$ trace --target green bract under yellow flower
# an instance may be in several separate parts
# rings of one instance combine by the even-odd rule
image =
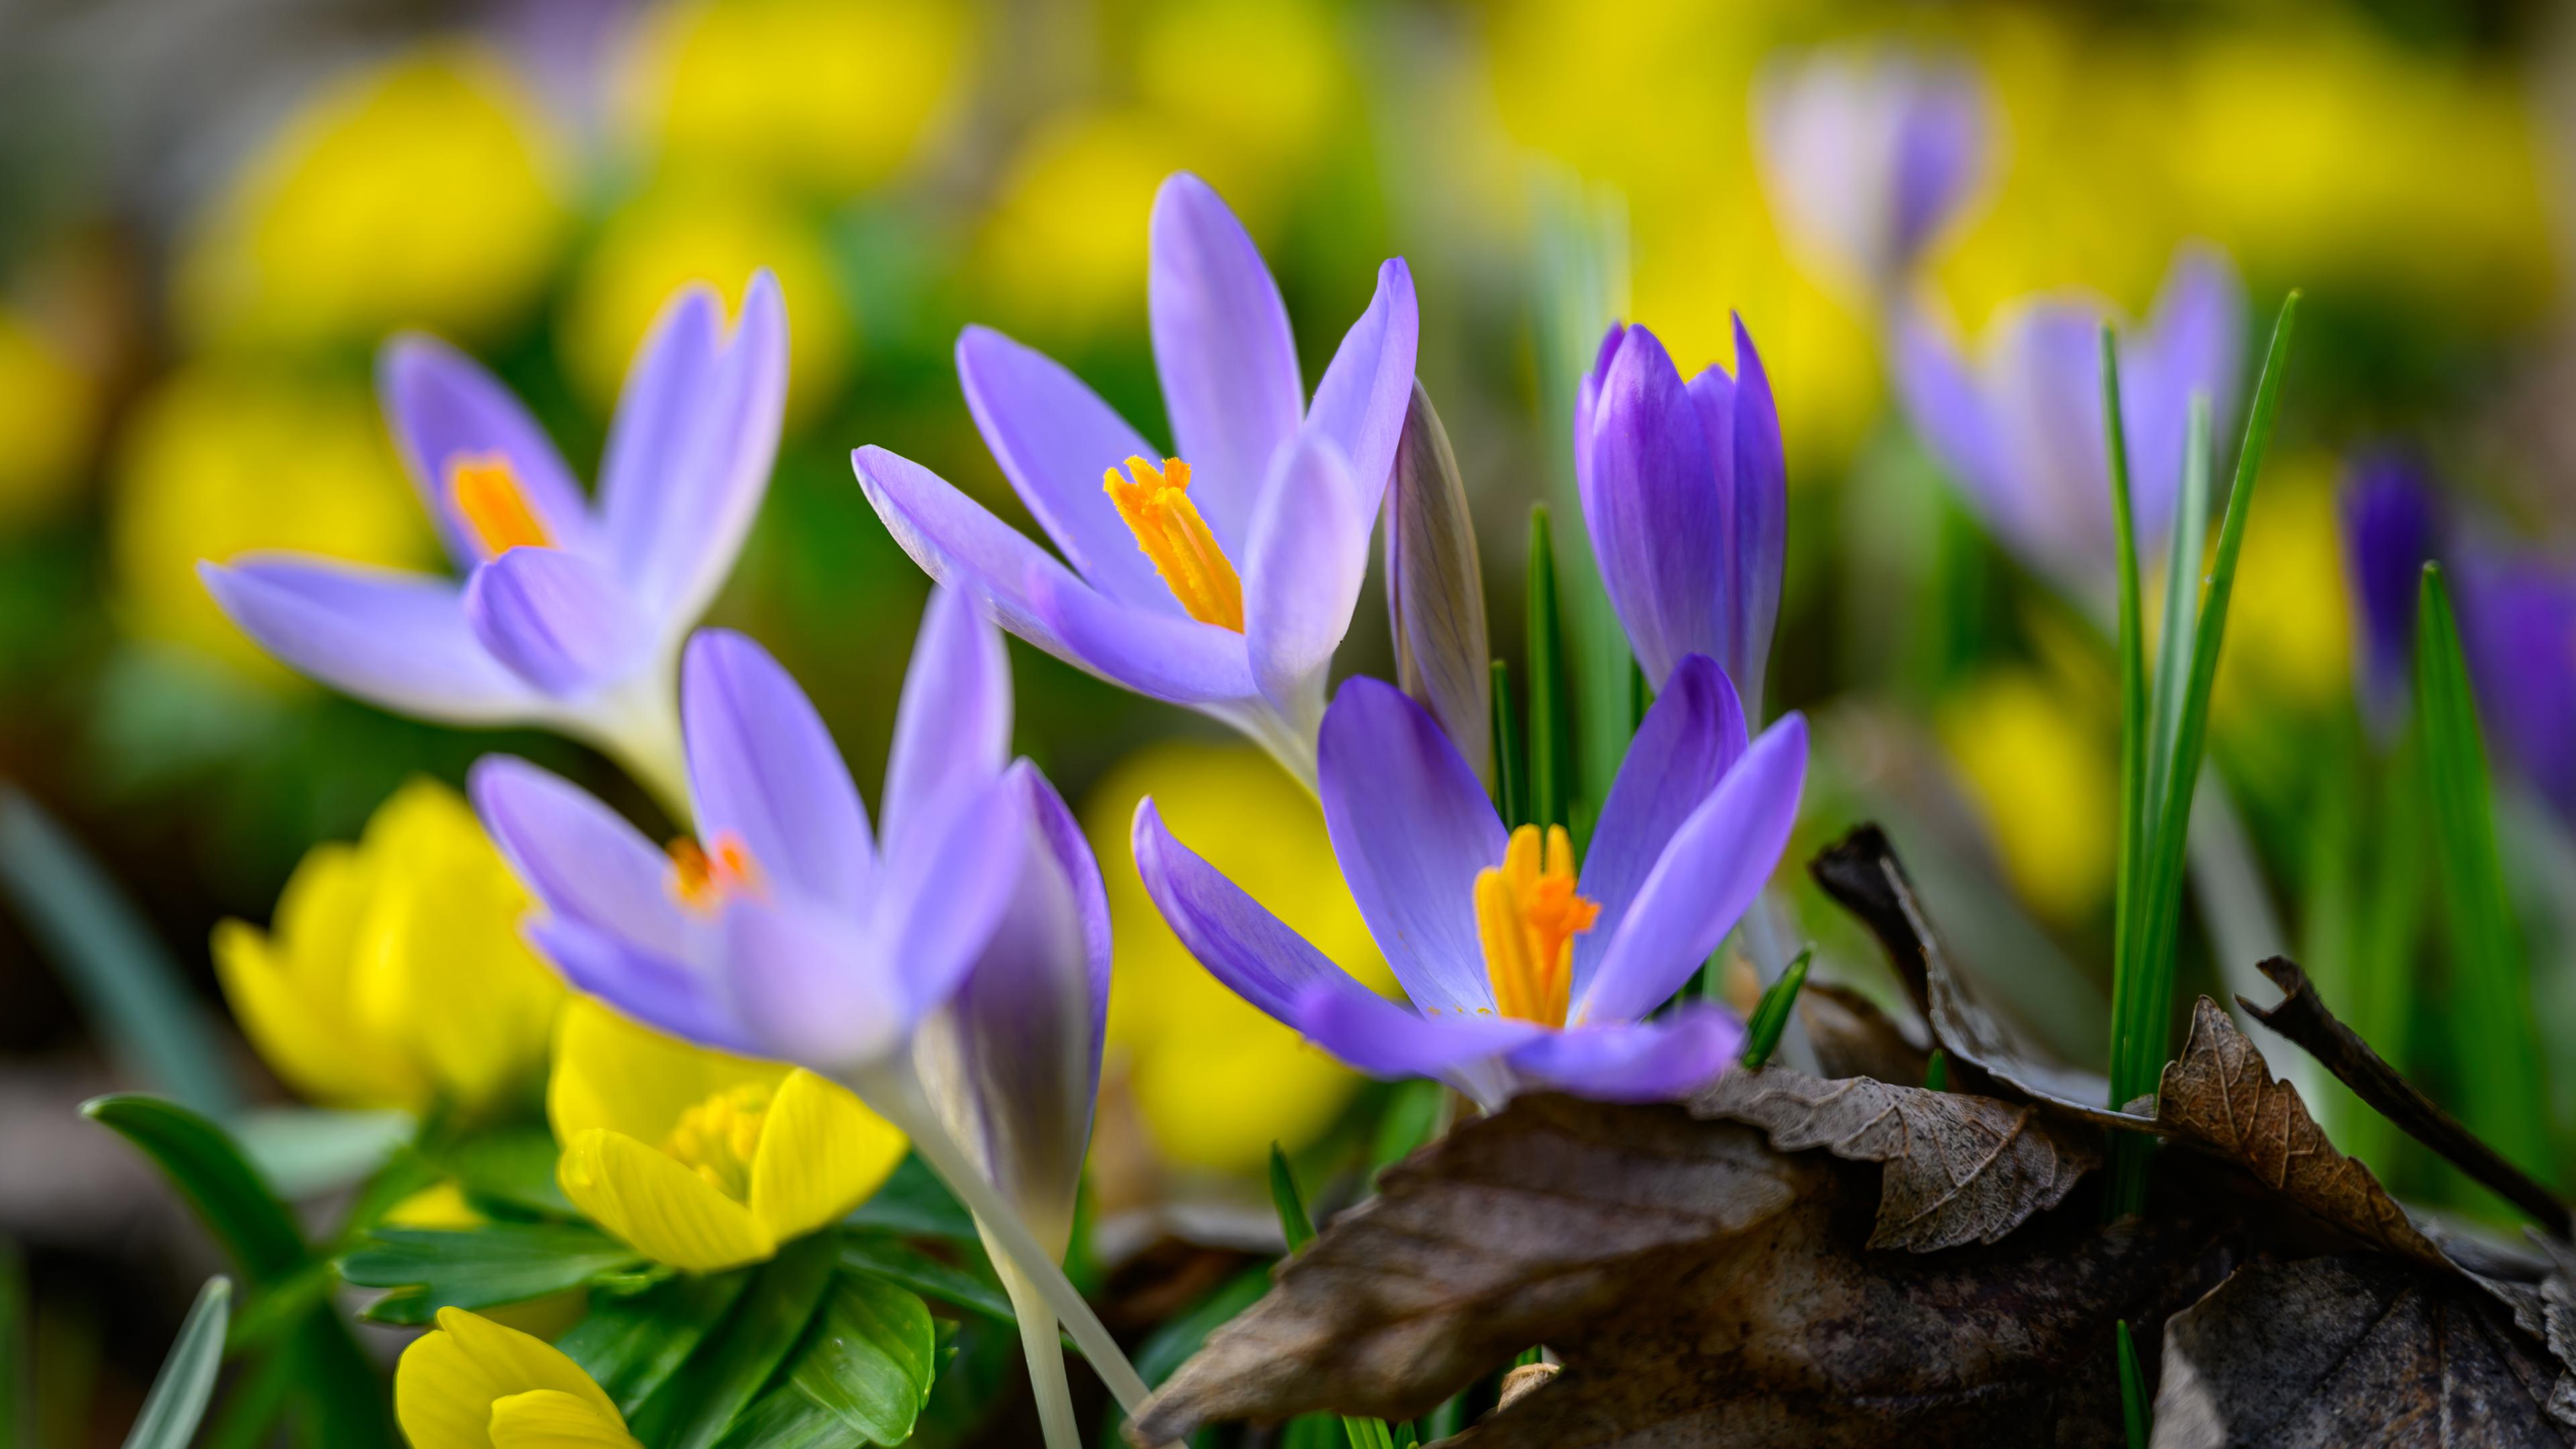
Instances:
[[[563,1152],[557,1176],[567,1196],[599,1225],[655,1261],[691,1272],[710,1272],[768,1259],[782,1243],[834,1221],[875,1190],[903,1157],[908,1141],[845,1088],[803,1069],[704,1050],[640,1027],[593,1001],[580,1000],[566,1012],[560,1030],[547,1110]]]
[[[422,779],[405,786],[379,808],[357,845],[327,844],[310,851],[287,884],[267,934],[239,920],[224,922],[213,936],[219,978],[242,1028],[278,1076],[307,1098],[337,1106],[424,1110],[441,1100],[475,1110],[533,1083],[544,1062],[554,1018],[567,994],[556,975],[525,945],[518,930],[531,902],[462,799],[444,785]]]
[[[567,1356],[540,1339],[462,1310],[447,1307],[437,1314],[437,1328],[414,1342],[402,1355],[395,1377],[395,1405],[400,1425],[414,1449],[641,1449],[608,1395]]]

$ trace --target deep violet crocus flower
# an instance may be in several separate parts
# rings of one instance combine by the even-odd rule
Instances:
[[[2027,563],[2051,575],[2078,600],[2107,602],[2116,559],[2103,413],[2099,329],[2113,312],[2099,299],[2071,292],[2026,299],[2001,312],[1973,363],[1943,329],[1915,310],[1898,317],[1895,356],[1898,385],[1915,428],[1991,532]],[[2215,437],[2224,435],[2235,407],[2242,364],[2243,294],[2234,270],[2222,253],[2195,245],[2177,255],[2147,322],[2121,329],[2117,347],[2137,535],[2144,557],[2154,558],[2171,523],[2182,480],[2191,396],[2209,396]]]
[[[1742,1045],[1743,1025],[1721,1006],[1697,1001],[1645,1020],[1689,979],[1761,890],[1786,844],[1797,809],[1808,751],[1804,718],[1790,713],[1749,744],[1735,691],[1712,660],[1692,655],[1678,666],[1643,721],[1606,801],[1579,874],[1565,830],[1506,829],[1461,755],[1422,707],[1384,682],[1356,677],[1343,684],[1321,727],[1321,794],[1330,836],[1345,879],[1409,1000],[1399,1005],[1362,986],[1170,834],[1149,797],[1136,811],[1132,846],[1146,889],[1178,936],[1208,970],[1245,999],[1356,1068],[1384,1077],[1439,1077],[1491,1110],[1522,1089],[1554,1089],[1611,1101],[1677,1098],[1721,1073]]]
[[[967,328],[956,349],[966,401],[995,459],[1062,559],[1013,530],[931,471],[876,446],[852,457],[859,481],[894,537],[935,579],[976,596],[1006,630],[1098,676],[1152,697],[1197,708],[1245,732],[1309,784],[1329,661],[1349,626],[1412,385],[1417,321],[1411,278],[1401,258],[1383,263],[1373,301],[1347,334],[1308,402],[1282,297],[1247,232],[1206,183],[1184,172],[1163,183],[1151,213],[1149,307],[1154,351],[1179,454],[1168,458],[1059,363],[988,328]]]
[[[398,713],[459,725],[540,724],[605,748],[669,802],[682,796],[671,682],[682,640],[725,580],[764,494],[779,438],[787,377],[787,325],[776,281],[764,270],[749,281],[738,323],[727,333],[721,299],[702,285],[683,289],[662,311],[631,370],[607,441],[598,499],[590,501],[536,421],[497,379],[458,351],[425,336],[397,337],[380,357],[379,392],[400,453],[463,580],[380,570],[304,556],[262,553],[200,568],[206,586],[234,622],[278,659],[330,686]]]
[[[906,679],[877,831],[821,718],[783,669],[747,637],[711,629],[692,638],[682,663],[681,712],[697,834],[661,850],[598,799],[518,758],[489,756],[474,768],[471,789],[485,824],[540,904],[528,935],[575,986],[648,1026],[722,1051],[799,1063],[847,1082],[912,1142],[974,1212],[1019,1300],[1036,1371],[1059,1380],[1053,1321],[1058,1316],[1131,1411],[1145,1389],[1059,1269],[1095,1097],[1108,984],[1108,925],[1101,876],[1062,799],[1029,762],[1007,763],[1011,691],[1000,637],[964,597],[935,593]]]
[[[2365,723],[2382,743],[2392,740],[2408,714],[2413,664],[2413,641],[2423,565],[2442,556],[2441,525],[2435,501],[2419,466],[2400,453],[2379,453],[2356,462],[2342,490],[2339,505],[2346,578],[2355,603],[2356,694]]]
[[[1754,118],[1765,191],[1794,241],[1874,302],[1896,296],[1981,180],[1989,123],[1987,98],[1975,74],[1965,65],[1887,49],[1829,49],[1773,62],[1755,90]]]
[[[1741,691],[1745,713],[1757,720],[1780,594],[1785,544],[1785,463],[1777,414],[1767,376],[1740,317],[1734,326],[1737,377],[1712,364],[1685,383],[1660,341],[1643,326],[1614,324],[1578,390],[1573,433],[1578,490],[1600,577],[1650,683],[1660,689],[1682,659],[1696,653],[1716,660]]]
[[[2523,776],[2546,799],[2562,821],[2576,822],[2576,571],[2561,561],[2491,547],[2458,550],[2460,556],[2446,564],[2455,588],[2464,652],[2487,731]]]

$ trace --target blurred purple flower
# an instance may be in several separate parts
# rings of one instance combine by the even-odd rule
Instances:
[[[1892,50],[1822,52],[1772,64],[1755,92],[1755,127],[1766,190],[1796,241],[1881,299],[1894,297],[1981,178],[1989,124],[1988,100],[1976,74],[1962,64],[1929,60]]]
[[[2413,641],[2423,565],[2441,555],[2441,525],[2427,477],[2418,463],[2401,453],[2385,452],[2357,461],[2344,486],[2340,503],[2347,581],[2356,602],[2355,647],[2358,662],[2356,692],[2365,723],[2383,743],[2393,738],[2407,716],[2411,687]]]
[[[1779,600],[1785,543],[1785,464],[1776,409],[1761,361],[1740,318],[1735,321],[1736,379],[1713,363],[1685,384],[1661,343],[1644,327],[1614,323],[1578,393],[1573,433],[1578,491],[1602,581],[1651,684],[1659,689],[1684,657],[1698,653],[1716,660],[1741,691],[1745,714],[1757,719]]]
[[[2576,821],[2576,571],[2529,555],[2464,550],[2452,572],[2467,664],[2479,696],[2485,730],[2563,818]]]
[[[453,724],[542,723],[602,745],[669,796],[679,775],[670,679],[683,637],[723,582],[759,507],[775,455],[786,388],[787,326],[775,279],[763,271],[749,282],[739,323],[728,337],[720,298],[704,286],[685,289],[662,311],[629,376],[607,444],[595,509],[535,420],[498,380],[464,355],[428,337],[402,336],[385,347],[378,374],[384,408],[406,464],[465,580],[403,574],[297,555],[257,554],[199,569],[207,587],[232,620],[276,657],[320,681],[390,710]]]
[[[987,328],[967,328],[956,356],[966,400],[996,460],[1064,561],[1042,549],[928,470],[876,446],[859,448],[852,460],[862,486],[895,538],[932,577],[974,595],[1006,630],[1098,676],[1158,699],[1193,706],[1247,733],[1310,783],[1327,667],[1350,622],[1412,385],[1417,321],[1411,279],[1401,258],[1383,264],[1374,301],[1346,336],[1308,403],[1283,301],[1250,236],[1206,183],[1184,172],[1164,182],[1152,211],[1149,297],[1154,350],[1181,458],[1170,462],[1062,365]]]
[[[1897,319],[1896,362],[1900,391],[1914,426],[1989,529],[2026,562],[2054,576],[2081,599],[2107,598],[2116,558],[2102,402],[2098,330],[2113,314],[2107,304],[2081,293],[2027,299],[2009,308],[1991,330],[1980,361],[1972,364],[1943,329],[1912,310]],[[2119,334],[2120,375],[2138,541],[2150,569],[2172,520],[2185,459],[2190,398],[2196,391],[2209,395],[2214,437],[2224,437],[2238,401],[2243,341],[2243,296],[2235,271],[2222,252],[2194,245],[2177,254],[2148,322]]]
[[[1807,745],[1804,718],[1792,713],[1749,744],[1735,690],[1712,660],[1685,658],[1647,714],[1607,798],[1578,884],[1565,832],[1507,831],[1464,760],[1427,712],[1393,687],[1366,677],[1345,682],[1321,726],[1321,791],[1329,832],[1346,881],[1412,1005],[1398,1005],[1368,990],[1169,834],[1150,798],[1140,804],[1133,827],[1134,854],[1148,892],[1184,944],[1227,987],[1356,1068],[1385,1077],[1439,1077],[1491,1109],[1523,1089],[1557,1089],[1611,1101],[1675,1098],[1723,1071],[1741,1046],[1743,1024],[1719,1007],[1695,1001],[1651,1022],[1645,1018],[1683,986],[1762,889],[1790,835],[1803,782]]]

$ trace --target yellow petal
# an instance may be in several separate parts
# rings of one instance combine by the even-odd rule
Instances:
[[[765,1259],[775,1253],[777,1238],[753,1213],[669,1155],[630,1136],[594,1127],[582,1130],[570,1139],[558,1166],[558,1179],[567,1196],[595,1223],[651,1259],[689,1272],[711,1272]]]
[[[765,1119],[751,1168],[749,1210],[780,1242],[800,1236],[842,1216],[881,1185],[909,1149],[906,1136],[871,1110],[847,1088],[801,1068],[790,1071],[779,1086]]]
[[[417,1110],[427,1106],[428,1088],[405,1055],[368,1040],[342,1013],[335,993],[315,990],[298,976],[277,940],[240,921],[225,921],[213,933],[213,956],[225,995],[246,1036],[277,1075],[302,1096],[329,1105],[355,1108],[392,1107]]]
[[[576,1396],[545,1388],[502,1398],[492,1405],[488,1433],[495,1449],[636,1449],[637,1443],[612,1409],[606,1412]]]
[[[391,1227],[434,1229],[467,1229],[481,1226],[489,1219],[468,1201],[458,1183],[453,1180],[445,1180],[402,1199],[383,1214],[382,1223]]]
[[[568,1145],[587,1129],[599,1128],[659,1145],[685,1110],[718,1093],[750,1081],[775,1086],[790,1070],[782,1064],[757,1062],[699,1048],[643,1027],[589,998],[577,998],[563,1011],[557,1030],[554,1067],[548,1087],[548,1115],[558,1141]]]
[[[347,966],[355,944],[359,924],[372,883],[372,872],[355,847],[329,842],[309,850],[290,877],[275,907],[273,923],[279,940],[285,944],[289,968],[300,984],[344,1010],[350,996]]]
[[[623,1422],[605,1393],[567,1356],[537,1338],[456,1308],[445,1308],[437,1314],[437,1329],[414,1341],[400,1359],[395,1378],[395,1405],[399,1423],[414,1449],[493,1449],[491,1427],[496,1401],[537,1390],[554,1391],[623,1428]]]

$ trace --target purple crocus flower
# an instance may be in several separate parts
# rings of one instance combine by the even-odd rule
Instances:
[[[672,717],[670,680],[682,639],[724,581],[763,497],[779,437],[787,376],[787,326],[776,281],[764,271],[751,278],[738,324],[727,334],[721,299],[707,287],[685,288],[665,307],[634,364],[609,435],[595,508],[538,424],[498,380],[464,355],[429,337],[402,336],[385,347],[378,374],[383,405],[400,451],[464,580],[391,572],[298,555],[256,555],[200,568],[206,586],[234,622],[280,660],[335,688],[396,712],[462,725],[543,724],[605,747],[670,800],[680,796],[679,746]]]
[[[2107,598],[2116,560],[2102,400],[2098,329],[2112,314],[2107,304],[2081,293],[2030,298],[2006,309],[1973,365],[1944,331],[1915,311],[1897,319],[1896,365],[1900,390],[1914,426],[1990,530],[2026,562],[2054,576],[2080,599]],[[2123,330],[2118,342],[2125,431],[2130,452],[2133,506],[2140,546],[2151,558],[2171,524],[2183,472],[2191,396],[2203,392],[2211,399],[2214,435],[2223,435],[2236,403],[2242,362],[2243,297],[2234,269],[2221,252],[2191,246],[2178,254],[2147,323]]]
[[[2463,552],[2453,572],[2464,651],[2488,733],[2563,819],[2576,820],[2576,570],[2535,556],[2490,549]]]
[[[2355,650],[2359,662],[2357,692],[2365,722],[2381,741],[2392,739],[2406,717],[2411,688],[2413,643],[2422,567],[2441,555],[2441,531],[2434,499],[2419,465],[2401,453],[2385,452],[2358,461],[2343,488],[2340,506],[2347,580],[2356,603]]]
[[[1145,1390],[1058,1269],[1091,1120],[1108,992],[1108,924],[1101,876],[1071,812],[1031,763],[1007,763],[1011,691],[1000,637],[964,597],[943,589],[933,596],[905,683],[878,830],[815,708],[771,656],[742,635],[709,629],[691,639],[682,664],[681,715],[697,836],[660,850],[607,806],[559,777],[515,757],[489,756],[472,771],[471,789],[484,822],[540,905],[527,933],[574,985],[646,1025],[722,1051],[800,1063],[843,1079],[908,1136],[973,1211],[1037,1315],[1060,1315],[1131,1408]]]
[[[956,346],[959,374],[970,409],[1003,472],[1062,557],[1061,561],[924,468],[876,446],[858,449],[852,460],[861,484],[895,538],[933,578],[974,595],[1008,631],[1096,675],[1152,697],[1195,707],[1247,733],[1309,782],[1327,667],[1350,622],[1412,384],[1417,320],[1410,274],[1400,258],[1383,263],[1374,300],[1348,333],[1308,402],[1283,300],[1246,231],[1204,181],[1179,173],[1162,184],[1152,213],[1149,299],[1154,349],[1180,457],[1170,460],[1060,364],[987,328],[968,328]]]
[[[1737,378],[1712,363],[1685,384],[1660,341],[1644,327],[1614,323],[1578,390],[1573,434],[1578,492],[1602,580],[1649,681],[1659,689],[1684,657],[1695,654],[1713,657],[1742,691],[1744,711],[1757,719],[1780,593],[1785,544],[1785,463],[1778,419],[1767,378],[1748,331],[1735,319]]]
[[[1766,190],[1797,241],[1876,300],[1896,296],[1929,246],[1949,224],[1980,178],[1988,127],[1988,101],[1974,73],[1962,64],[1924,59],[1894,50],[1834,50],[1774,63],[1756,90],[1755,125]]]
[[[1765,885],[1793,826],[1806,763],[1806,724],[1793,712],[1750,743],[1735,690],[1711,659],[1693,655],[1680,663],[1644,719],[1606,801],[1579,878],[1565,831],[1506,830],[1466,762],[1427,712],[1393,687],[1365,677],[1346,681],[1322,723],[1321,792],[1329,832],[1346,881],[1409,999],[1405,1006],[1372,993],[1170,835],[1150,798],[1139,805],[1132,836],[1139,872],[1157,907],[1198,960],[1236,993],[1354,1067],[1377,1075],[1439,1077],[1491,1109],[1523,1089],[1556,1089],[1609,1101],[1676,1098],[1722,1072],[1742,1045],[1743,1025],[1721,1007],[1694,1001],[1652,1021],[1644,1019],[1686,983]]]

